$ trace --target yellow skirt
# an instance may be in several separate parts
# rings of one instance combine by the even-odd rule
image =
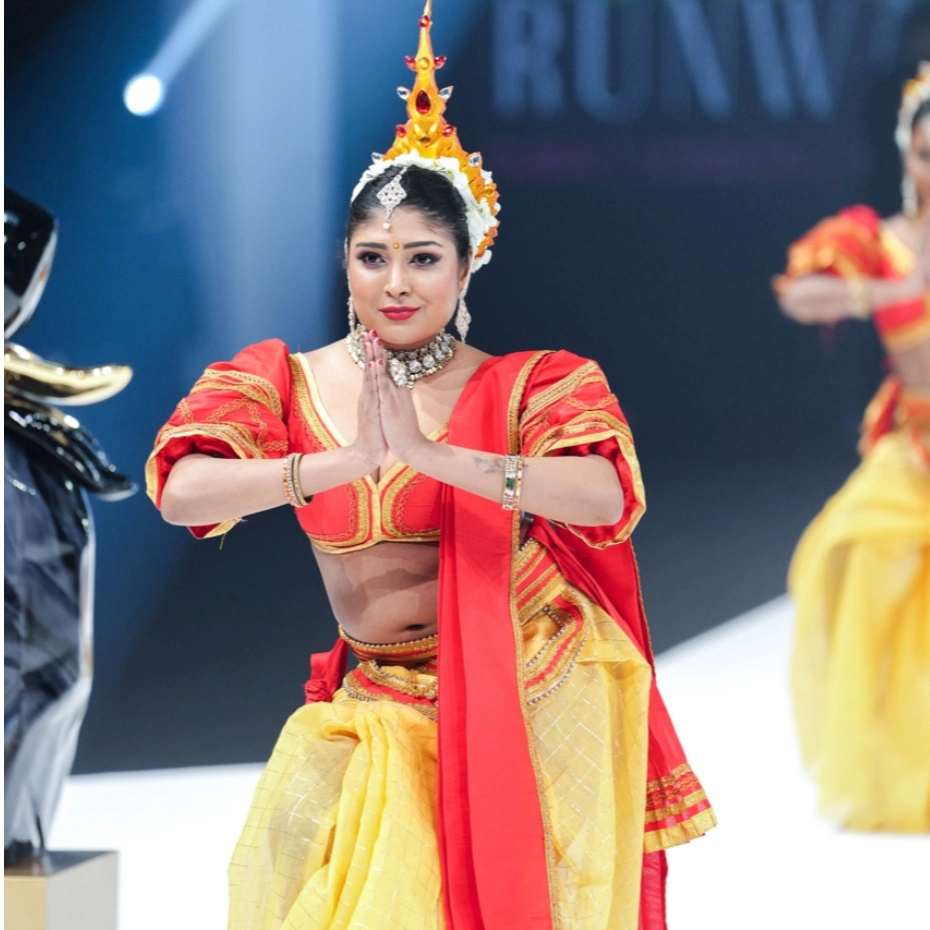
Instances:
[[[830,819],[851,829],[914,832],[930,830],[930,472],[920,461],[910,437],[903,431],[884,436],[805,532],[793,557],[788,586],[797,606],[797,625],[792,667],[792,687],[803,758],[818,783],[820,810]]]
[[[331,702],[305,705],[289,718],[259,783],[248,819],[230,866],[230,930],[440,930],[444,926],[436,826],[437,733],[434,711],[423,700],[435,691],[435,663],[427,662],[414,668],[364,660]],[[520,617],[526,667],[526,703],[539,771],[540,802],[547,810],[555,866],[549,880],[554,893],[555,926],[607,930],[637,926],[644,829],[648,697],[652,672],[636,648],[604,611],[568,585],[549,582],[543,605],[537,597]],[[373,689],[388,683],[420,704],[374,698]],[[501,856],[519,855],[521,851],[506,849]]]

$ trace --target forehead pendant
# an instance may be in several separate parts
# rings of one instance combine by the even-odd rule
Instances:
[[[405,56],[406,65],[415,75],[413,87],[397,87],[397,93],[406,106],[407,122],[396,126],[392,146],[384,153],[372,152],[372,163],[361,176],[352,193],[353,202],[376,179],[382,179],[383,188],[374,195],[385,211],[383,227],[390,230],[393,211],[410,196],[401,183],[404,168],[415,167],[438,172],[452,184],[464,201],[471,252],[471,271],[483,266],[491,257],[491,246],[497,233],[499,205],[497,188],[479,152],[469,152],[463,148],[454,125],[448,123],[444,115],[453,91],[453,86],[439,87],[436,74],[446,63],[446,56],[434,54],[431,37],[433,0],[426,0],[419,24],[420,30],[416,54]],[[390,168],[398,173],[389,182],[383,176]]]
[[[407,197],[407,193],[401,183],[403,177],[407,170],[405,166],[395,177],[378,192],[376,196],[386,213],[386,219],[383,225],[384,230],[390,230],[392,215],[397,206]]]

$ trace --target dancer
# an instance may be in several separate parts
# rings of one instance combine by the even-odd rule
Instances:
[[[861,443],[862,463],[805,532],[792,560],[788,585],[797,607],[797,629],[792,667],[795,710],[804,760],[817,779],[820,808],[827,817],[852,829],[916,832],[930,830],[930,64],[924,62],[916,78],[905,86],[896,137],[904,162],[903,211],[884,221],[869,207],[855,206],[823,221],[790,248],[787,274],[775,282],[781,307],[787,315],[801,323],[830,323],[847,318],[872,320],[887,351],[890,373],[865,413]]]
[[[398,88],[409,115],[389,150],[365,171],[351,198],[345,246],[350,302],[348,339],[299,355],[275,339],[247,348],[231,362],[211,365],[159,434],[148,470],[149,492],[167,519],[205,537],[224,533],[250,513],[290,503],[311,541],[340,630],[333,652],[313,657],[306,704],[288,720],[260,782],[231,866],[231,928],[377,928],[381,930],[557,928],[663,928],[666,849],[704,833],[715,821],[704,792],[688,765],[654,685],[652,661],[630,537],[646,503],[630,431],[598,365],[564,351],[489,356],[465,342],[470,320],[464,298],[472,272],[488,261],[498,225],[498,192],[478,153],[467,153],[443,115],[451,90],[435,83],[445,59],[432,53],[430,3],[426,3],[417,53],[406,61],[415,74],[414,89]],[[444,331],[454,315],[459,341]],[[347,649],[359,660],[345,675]]]

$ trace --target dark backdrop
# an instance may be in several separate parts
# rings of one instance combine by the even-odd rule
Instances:
[[[663,649],[782,592],[790,551],[802,528],[854,465],[858,418],[882,374],[878,343],[865,325],[805,330],[780,318],[768,287],[789,241],[824,215],[863,200],[887,213],[898,209],[899,168],[892,138],[899,83],[928,49],[924,5],[894,0],[624,0],[436,2],[434,43],[451,58],[441,76],[457,86],[448,113],[465,144],[481,150],[501,189],[502,225],[493,260],[472,285],[473,341],[490,352],[563,347],[601,362],[635,431],[650,508],[635,536],[656,648]],[[204,365],[272,334],[305,349],[338,335],[344,317],[339,255],[341,218],[350,189],[373,150],[385,151],[404,110],[392,88],[410,78],[401,58],[414,50],[419,1],[243,0],[231,7],[174,82],[163,110],[146,120],[130,116],[120,102],[122,86],[151,57],[187,3],[43,2],[7,4],[7,182],[58,214],[62,226],[60,252],[42,308],[20,339],[32,350],[72,363],[130,362],[137,378],[122,396],[81,413],[119,464],[138,478],[157,428]],[[283,717],[300,701],[307,653],[330,644],[334,629],[309,548],[289,512],[255,516],[218,546],[166,526],[142,495],[129,502],[98,506],[97,680],[76,766],[79,771],[256,760],[266,757]]]

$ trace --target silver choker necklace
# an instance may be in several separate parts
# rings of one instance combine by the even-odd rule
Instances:
[[[412,388],[416,381],[440,371],[452,360],[455,349],[455,339],[443,330],[424,346],[411,350],[398,350],[384,349],[389,373],[396,386]],[[364,351],[361,342],[362,335],[366,330],[359,325],[346,336],[346,344],[348,352],[357,365],[363,370],[365,366]]]

